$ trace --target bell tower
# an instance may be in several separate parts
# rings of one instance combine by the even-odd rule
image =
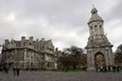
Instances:
[[[91,16],[88,22],[89,31],[89,35],[91,36],[89,36],[86,48],[87,52],[87,68],[88,66],[87,70],[94,70],[99,67],[104,66],[109,66],[113,65],[114,61],[113,62],[113,57],[112,48],[113,46],[109,41],[104,33],[104,27],[103,29],[104,19],[103,21],[102,17],[99,16],[98,13],[97,9],[94,7],[91,11]]]
[[[97,12],[98,12],[96,8],[93,8],[91,11],[91,15],[92,13],[90,20],[89,19],[88,23],[90,34],[91,36],[102,35],[104,34],[103,26],[103,22],[104,22],[102,18],[99,16]]]

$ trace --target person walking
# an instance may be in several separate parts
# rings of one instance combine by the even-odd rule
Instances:
[[[17,67],[16,72],[16,73],[18,77],[20,73],[20,69],[18,68]]]

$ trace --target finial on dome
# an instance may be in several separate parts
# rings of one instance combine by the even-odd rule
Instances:
[[[92,4],[92,7],[95,8],[95,6],[96,5]]]
[[[92,14],[96,14],[97,12],[97,8],[96,10],[94,3],[93,6],[92,4],[93,8],[91,11]]]

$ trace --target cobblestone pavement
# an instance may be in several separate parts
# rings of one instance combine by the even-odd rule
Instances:
[[[12,71],[7,74],[2,72],[0,72],[0,81],[122,81],[122,72],[108,72],[104,73],[90,72],[48,72],[50,71],[46,72],[38,72],[30,71],[32,72],[28,71],[21,71],[20,75],[18,77],[13,75],[13,72]]]

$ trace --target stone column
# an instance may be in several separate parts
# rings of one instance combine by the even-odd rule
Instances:
[[[87,58],[87,62],[88,66],[87,67],[87,71],[95,71],[94,61],[94,57],[93,52],[89,50],[88,53]]]
[[[24,49],[24,70],[27,66],[26,67],[26,63],[27,57],[26,59],[27,53],[27,49]]]
[[[109,50],[109,54],[110,62],[109,60],[110,64],[110,65],[114,65],[114,59],[113,54],[111,49]]]
[[[109,53],[108,49],[104,49],[106,50],[104,53],[105,61],[107,67],[109,64]]]

